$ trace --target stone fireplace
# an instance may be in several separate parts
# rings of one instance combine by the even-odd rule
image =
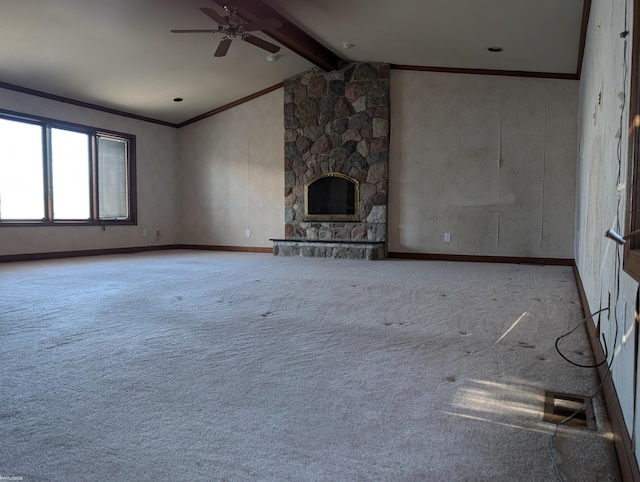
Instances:
[[[340,70],[329,72],[313,69],[288,79],[284,82],[285,162],[285,239],[274,240],[274,255],[290,255],[376,259],[386,257],[389,127],[389,64],[356,62],[346,64]]]

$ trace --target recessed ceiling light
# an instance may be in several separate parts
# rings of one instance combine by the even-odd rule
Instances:
[[[498,52],[502,52],[504,49],[500,47],[489,47],[487,50],[494,53]]]
[[[183,98],[177,97],[172,100],[175,102],[182,102],[183,100]]]
[[[280,57],[279,55],[271,54],[272,55],[268,55],[266,58],[267,61],[272,62],[277,61]]]
[[[348,49],[352,48],[356,46],[354,43],[346,41],[344,41],[340,44],[343,49]]]

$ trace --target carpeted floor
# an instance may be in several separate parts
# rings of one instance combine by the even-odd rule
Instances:
[[[587,395],[597,387],[595,371],[572,367],[556,354],[553,341],[583,318],[573,273],[570,267],[388,260],[374,262],[274,257],[270,255],[215,252],[177,251],[0,265],[0,476],[22,476],[26,480],[283,480],[328,481],[555,480],[555,474],[546,449],[555,426],[541,420],[545,389]],[[598,431],[562,426],[553,445],[564,480],[620,480],[602,397],[594,399]],[[562,341],[567,354],[579,362],[591,363],[591,353],[584,328]]]

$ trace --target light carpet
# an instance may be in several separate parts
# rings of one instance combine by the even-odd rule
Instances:
[[[571,267],[393,260],[375,262],[274,257],[266,254],[177,251],[0,264],[0,476],[22,476],[26,480],[295,480],[320,481],[555,480],[547,449],[554,426],[541,420],[545,389],[588,395],[598,386],[595,371],[572,367],[555,354],[554,341],[583,317]],[[561,427],[554,446],[565,480],[620,480],[602,396],[595,398],[598,431]],[[567,354],[580,363],[591,363],[592,357],[584,328],[562,341]]]

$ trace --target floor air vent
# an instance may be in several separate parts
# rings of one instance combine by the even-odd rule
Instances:
[[[545,394],[545,404],[543,420],[552,423],[560,423],[579,409],[578,414],[563,425],[585,428],[591,430],[596,430],[596,426],[592,402],[587,397],[547,391]]]

